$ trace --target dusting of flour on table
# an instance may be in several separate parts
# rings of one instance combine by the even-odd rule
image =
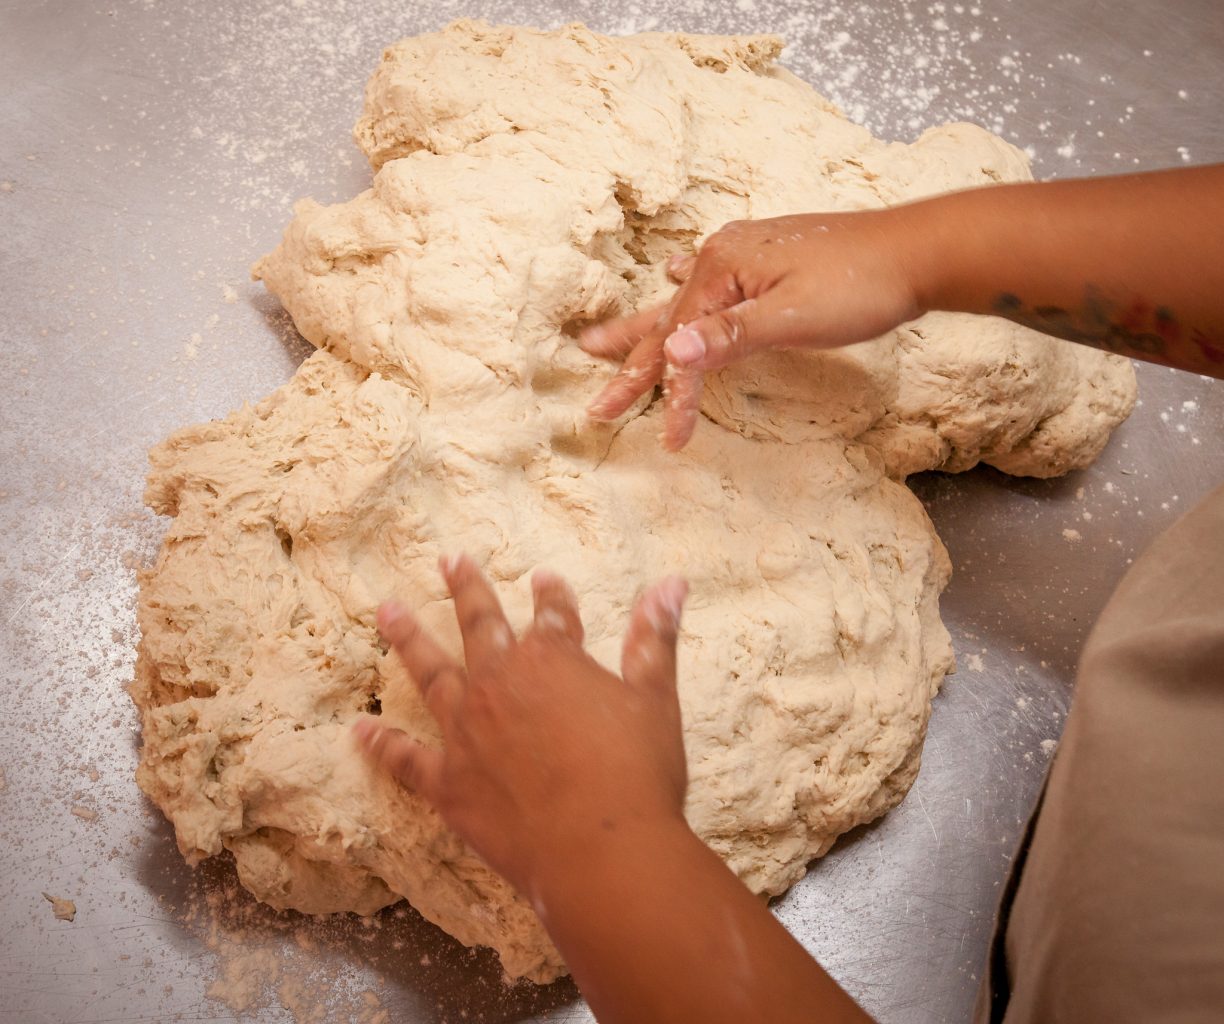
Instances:
[[[632,599],[646,581],[676,571],[693,584],[682,640],[680,692],[691,782],[686,811],[692,826],[756,893],[781,893],[843,833],[895,806],[916,776],[931,700],[953,662],[937,599],[950,574],[946,552],[903,478],[924,469],[966,470],[981,460],[1008,472],[1048,477],[1090,463],[1135,401],[1131,364],[991,318],[932,314],[851,350],[772,353],[709,378],[695,439],[679,456],[659,449],[659,403],[643,400],[615,425],[590,424],[582,411],[612,372],[573,344],[577,327],[663,296],[663,264],[729,220],[808,210],[865,210],[951,189],[1029,177],[1024,154],[986,131],[964,123],[931,129],[911,145],[881,143],[774,62],[782,46],[776,37],[599,36],[577,25],[546,33],[467,21],[391,46],[371,80],[355,137],[377,172],[371,190],[330,208],[303,199],[281,245],[254,268],[318,352],[269,397],[220,421],[181,430],[152,451],[147,502],[173,519],[155,566],[142,575],[136,699],[145,733],[138,781],[170,819],[189,862],[231,850],[243,885],[274,907],[369,913],[402,897],[463,942],[496,948],[508,975],[546,982],[565,968],[531,908],[452,834],[420,799],[370,770],[351,744],[349,724],[368,711],[432,744],[438,731],[399,664],[382,650],[373,624],[377,602],[395,592],[454,650],[459,638],[434,563],[440,553],[467,549],[487,571],[514,622],[527,619],[531,570],[547,565],[575,583],[594,656],[614,667]]]

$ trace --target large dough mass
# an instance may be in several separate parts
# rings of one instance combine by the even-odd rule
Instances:
[[[678,456],[659,450],[660,407],[644,401],[610,427],[589,424],[582,411],[612,371],[575,347],[574,328],[665,295],[662,263],[729,220],[799,211],[868,209],[950,189],[1028,177],[1026,161],[1014,147],[970,124],[933,128],[912,145],[881,143],[775,63],[780,40],[655,34],[610,40],[576,25],[551,33],[465,22],[390,47],[370,82],[356,137],[377,172],[370,190],[335,207],[302,200],[280,246],[254,268],[318,351],[273,395],[218,422],[183,429],[153,450],[147,502],[173,519],[156,563],[140,580],[141,645],[133,695],[143,715],[140,784],[172,821],[189,862],[231,850],[244,886],[275,907],[369,913],[402,897],[465,943],[495,947],[508,974],[546,981],[565,969],[531,908],[461,843],[418,798],[371,772],[350,743],[349,724],[367,710],[433,743],[437,728],[373,627],[377,602],[395,592],[455,646],[454,618],[433,566],[440,553],[467,549],[486,568],[513,617],[526,621],[531,570],[548,565],[576,584],[595,656],[612,667],[635,591],[663,573],[684,573],[693,585],[682,641],[681,695],[691,778],[687,814],[694,828],[757,893],[781,893],[844,832],[894,807],[914,780],[932,698],[953,661],[936,603],[950,573],[947,556],[904,476],[925,469],[965,470],[981,460],[1012,473],[1048,476],[1088,464],[1135,401],[1130,364],[990,318],[933,314],[869,343],[830,353],[791,351],[753,360],[709,380],[695,440]]]

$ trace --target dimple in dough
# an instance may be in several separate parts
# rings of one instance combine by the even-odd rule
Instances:
[[[680,692],[691,783],[685,812],[694,829],[756,893],[781,893],[844,832],[894,807],[915,779],[931,700],[953,660],[936,602],[950,572],[945,550],[903,478],[921,469],[963,470],[983,461],[1011,473],[1048,476],[1090,463],[1134,403],[1130,363],[989,318],[933,314],[849,350],[764,355],[710,378],[693,442],[678,456],[659,450],[660,403],[643,400],[614,425],[588,423],[582,410],[612,372],[573,344],[575,327],[664,297],[663,263],[728,221],[806,210],[865,210],[951,189],[1028,178],[1027,162],[1015,148],[971,124],[936,127],[908,146],[880,142],[775,63],[781,40],[652,34],[614,40],[573,25],[551,33],[464,21],[389,48],[370,82],[355,137],[376,171],[371,189],[330,208],[303,199],[280,245],[253,268],[318,350],[271,396],[220,421],[183,429],[152,450],[147,502],[172,520],[155,566],[141,576],[139,657],[133,693],[144,723],[139,783],[170,818],[189,862],[231,850],[244,886],[275,907],[369,913],[402,897],[464,943],[496,948],[507,974],[546,982],[565,970],[534,912],[413,794],[371,771],[351,746],[349,724],[367,710],[433,744],[438,729],[374,629],[376,604],[394,592],[457,652],[453,613],[433,567],[440,552],[470,551],[487,571],[514,621],[527,621],[531,570],[546,565],[575,583],[595,657],[613,668],[634,594],[647,581],[675,571],[693,584],[682,640]]]

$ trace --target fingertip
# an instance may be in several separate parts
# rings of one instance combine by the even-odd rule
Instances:
[[[388,599],[378,606],[376,620],[379,630],[384,633],[391,629],[408,614],[407,609],[395,599]]]
[[[668,608],[675,619],[679,619],[690,592],[690,585],[686,578],[677,574],[673,574],[663,578],[659,583],[660,598]]]
[[[605,351],[609,342],[607,328],[601,324],[593,324],[582,329],[578,334],[577,338],[580,348],[592,355],[598,355]]]
[[[564,635],[579,645],[583,642],[585,632],[578,609],[578,598],[572,586],[561,576],[545,569],[539,569],[532,576],[534,612],[532,629],[538,632]]]
[[[557,574],[546,568],[538,568],[533,571],[531,579],[533,591],[538,594],[540,591],[551,587],[564,584],[564,580]]]
[[[393,599],[385,602],[378,608],[377,625],[380,636],[392,646],[401,647],[416,631],[417,623],[414,615],[403,605]]]
[[[690,325],[677,330],[668,337],[664,344],[664,352],[671,365],[687,368],[695,366],[707,355],[707,343],[699,330]]]
[[[355,721],[351,728],[351,733],[354,739],[361,748],[368,752],[374,752],[382,737],[383,727],[372,718],[368,716],[362,716]]]
[[[363,716],[352,723],[351,732],[362,752],[378,770],[389,775],[402,784],[419,791],[429,782],[430,768],[429,760],[432,755],[401,730],[385,727],[369,716]]]
[[[696,425],[696,418],[698,412],[691,400],[682,400],[681,395],[673,394],[673,400],[663,419],[663,449],[676,453],[692,440]]]
[[[702,373],[698,370],[669,366],[665,381],[665,410],[662,437],[663,446],[668,451],[674,453],[682,449],[692,437],[697,425],[703,385]]]
[[[648,591],[643,600],[643,610],[649,623],[656,633],[666,636],[673,635],[678,629],[683,607],[689,591],[689,585],[683,577],[674,575],[666,577],[658,582]]]
[[[440,555],[437,565],[438,570],[444,581],[451,587],[464,570],[475,565],[465,552],[453,552]]]
[[[622,673],[627,682],[637,685],[675,685],[676,652],[681,612],[688,593],[688,582],[679,576],[668,576],[656,582],[643,593],[635,605],[622,649]]]
[[[662,441],[664,450],[671,454],[676,454],[682,450],[691,438],[695,427],[695,417],[682,414],[679,426],[672,422],[665,428]]]

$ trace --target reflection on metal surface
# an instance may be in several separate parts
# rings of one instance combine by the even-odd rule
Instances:
[[[233,1020],[233,1012],[204,994],[237,960],[215,913],[265,958],[236,964],[272,989],[242,1016],[255,1020],[308,1019],[313,1010],[402,1021],[590,1020],[570,985],[504,988],[491,955],[466,951],[408,910],[388,910],[369,926],[352,919],[316,923],[254,906],[220,861],[193,872],[182,863],[167,825],[141,801],[133,783],[135,716],[121,688],[132,670],[134,569],[155,550],[161,527],[140,505],[145,449],[178,425],[217,416],[284,381],[306,350],[274,303],[246,282],[246,265],[274,243],[298,194],[327,201],[351,195],[369,176],[347,136],[363,83],[383,44],[454,17],[454,4],[221,2],[166,10],[148,0],[107,4],[27,3],[0,12],[0,265],[5,303],[0,332],[8,372],[0,412],[0,519],[5,543],[0,572],[5,713],[0,748],[0,1021]],[[961,664],[935,705],[922,773],[908,800],[884,820],[848,836],[776,905],[780,917],[874,1014],[891,1023],[965,1019],[1008,856],[1062,724],[1079,645],[1114,582],[1144,544],[1223,475],[1224,388],[1200,378],[1143,367],[1140,406],[1093,469],[1060,481],[1015,481],[992,471],[914,479],[957,570],[942,605]],[[1033,149],[1040,175],[1110,172],[1224,159],[1224,23],[1213,0],[1139,6],[1078,0],[949,4],[661,3],[646,13],[609,14],[605,4],[498,0],[478,12],[494,20],[551,24],[579,18],[602,30],[783,31],[790,65],[883,135],[908,136],[939,121],[969,117]],[[74,922],[55,920],[43,890],[77,902]]]

